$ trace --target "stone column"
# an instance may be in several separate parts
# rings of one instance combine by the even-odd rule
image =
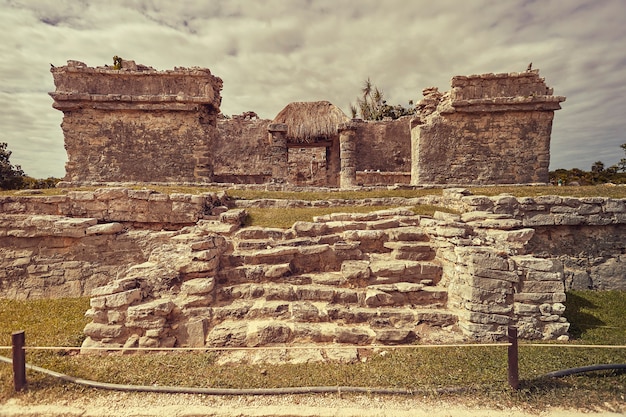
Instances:
[[[350,123],[342,123],[339,127],[340,163],[340,188],[348,188],[356,186],[356,126]]]
[[[286,124],[277,123],[268,125],[268,129],[270,136],[270,148],[272,168],[272,180],[275,182],[286,182],[288,174],[288,160],[287,135],[288,128]]]

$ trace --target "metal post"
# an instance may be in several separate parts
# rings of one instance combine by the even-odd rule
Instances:
[[[27,381],[26,380],[26,362],[24,346],[25,346],[25,332],[23,331],[12,332],[12,360],[14,379],[14,386],[16,393],[26,388]]]
[[[508,342],[511,344],[508,348],[508,382],[512,389],[517,390],[519,387],[519,380],[518,357],[518,338],[517,340],[518,333],[517,328],[510,326],[508,329]]]

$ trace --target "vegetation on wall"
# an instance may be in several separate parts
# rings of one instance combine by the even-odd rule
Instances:
[[[352,118],[356,118],[358,114],[364,120],[382,120],[386,118],[396,119],[402,116],[414,114],[416,110],[413,104],[413,100],[409,101],[409,107],[406,108],[401,105],[390,106],[384,98],[384,92],[373,84],[369,77],[364,82],[361,92],[362,96],[356,98],[356,104],[351,104],[350,107]]]

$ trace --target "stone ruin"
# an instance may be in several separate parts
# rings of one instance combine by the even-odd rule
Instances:
[[[553,115],[565,98],[554,94],[537,71],[453,77],[451,91],[442,94],[435,88],[426,88],[415,115],[392,120],[374,122],[350,119],[338,108],[327,102],[291,103],[272,120],[260,119],[253,111],[231,118],[218,118],[222,81],[203,68],[178,68],[160,71],[124,60],[120,70],[109,67],[91,68],[80,62],[68,60],[68,66],[51,68],[57,90],[51,94],[55,107],[65,113],[62,125],[68,157],[65,180],[78,184],[116,182],[271,183],[349,188],[360,185],[509,184],[548,182],[550,138]]]
[[[569,326],[564,313],[565,289],[626,289],[626,246],[623,237],[626,226],[626,200],[603,198],[566,198],[548,195],[530,198],[474,196],[461,189],[445,189],[442,195],[411,198],[380,198],[364,201],[232,200],[226,193],[162,194],[149,189],[105,188],[89,191],[73,191],[57,196],[0,196],[0,296],[11,298],[30,298],[92,296],[84,347],[124,348],[143,347],[204,347],[313,346],[309,352],[292,357],[289,351],[274,350],[276,357],[262,356],[259,360],[294,361],[331,359],[357,360],[358,348],[416,342],[429,343],[502,339],[509,325],[517,326],[521,337],[529,339],[565,339]],[[360,214],[333,213],[285,229],[241,227],[249,207],[309,207],[358,204],[399,208]],[[427,204],[458,210],[459,214],[436,212],[434,216],[417,216],[408,207]],[[239,360],[241,353],[229,353],[223,360]],[[350,344],[351,349],[332,349]]]

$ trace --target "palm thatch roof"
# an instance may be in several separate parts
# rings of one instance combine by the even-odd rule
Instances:
[[[281,111],[277,115],[272,123],[282,123],[288,125],[287,140],[290,143],[312,143],[323,140],[327,140],[338,133],[337,127],[340,123],[349,122],[350,120],[340,108],[327,101],[319,101],[315,102],[294,102],[289,104]]]

